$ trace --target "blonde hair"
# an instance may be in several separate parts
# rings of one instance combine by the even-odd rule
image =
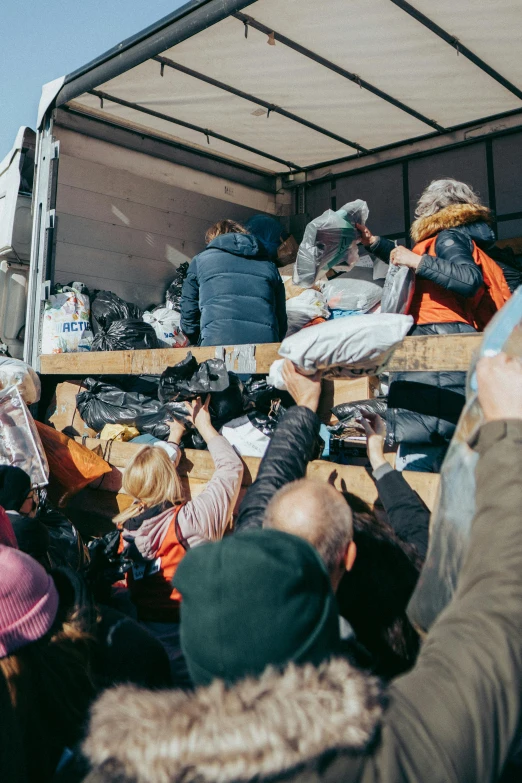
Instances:
[[[231,233],[249,234],[249,233],[244,226],[237,222],[229,219],[224,219],[216,223],[208,229],[205,235],[205,242],[207,244],[217,237],[224,234]]]
[[[114,523],[119,525],[148,508],[167,502],[176,505],[183,502],[184,498],[180,478],[174,465],[165,450],[159,447],[146,446],[135,455],[126,468],[123,479],[123,488],[127,494],[134,498],[134,502],[130,507],[114,518]]]

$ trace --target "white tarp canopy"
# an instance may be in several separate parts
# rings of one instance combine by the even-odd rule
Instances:
[[[470,124],[522,110],[522,58],[520,54],[520,31],[522,27],[522,2],[518,0],[412,0],[412,5],[398,0],[260,0],[250,3],[237,3],[231,14],[168,48],[155,50],[143,61],[67,100],[67,107],[152,134],[272,172],[288,172],[288,167],[308,168]]]

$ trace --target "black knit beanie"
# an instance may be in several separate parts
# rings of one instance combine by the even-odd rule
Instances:
[[[181,614],[181,645],[192,679],[196,685],[208,684],[216,677],[230,683],[249,675],[258,676],[269,664],[281,667],[290,661],[318,663],[336,653],[339,645],[339,626],[337,606],[326,569],[314,548],[303,539],[281,531],[259,529],[230,536],[219,542],[204,544],[189,551],[179,565],[172,584],[182,593]]]
[[[17,467],[1,465],[0,468],[0,506],[7,511],[14,511],[18,512],[29,494],[31,487],[31,481],[29,475],[24,471]]]

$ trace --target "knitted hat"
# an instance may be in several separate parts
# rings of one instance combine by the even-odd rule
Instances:
[[[42,566],[25,553],[7,546],[0,545],[0,657],[5,657],[29,643],[40,639],[51,629],[58,610],[59,597],[53,581]]]
[[[268,665],[283,666],[290,661],[318,663],[336,652],[339,644],[339,626],[337,606],[326,569],[314,548],[305,540],[282,531],[261,529],[235,534],[219,542],[204,544],[188,551],[178,567],[172,584],[182,593],[181,614],[181,645],[192,679],[196,685],[208,684],[216,677],[230,683],[249,675],[258,676]]]
[[[29,475],[24,471],[17,467],[4,465],[0,467],[0,506],[7,511],[14,511],[18,512],[26,499],[31,489],[31,481]]]

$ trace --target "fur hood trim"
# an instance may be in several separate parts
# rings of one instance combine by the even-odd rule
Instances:
[[[270,668],[258,679],[245,679],[229,689],[219,680],[191,694],[175,690],[153,692],[131,686],[122,686],[108,691],[99,698],[92,709],[89,733],[82,750],[103,779],[103,770],[119,773],[116,779],[144,783],[187,783],[194,780],[216,783],[264,778],[299,767],[330,749],[344,749],[360,753],[368,747],[377,733],[383,710],[380,684],[377,680],[352,667],[343,659],[335,659],[316,668],[309,664],[300,667],[290,664],[282,674]]]
[[[411,226],[411,236],[414,242],[419,242],[436,235],[441,231],[477,222],[484,222],[491,223],[492,217],[489,208],[480,205],[464,204],[453,204],[442,209],[433,215],[418,218]]]

